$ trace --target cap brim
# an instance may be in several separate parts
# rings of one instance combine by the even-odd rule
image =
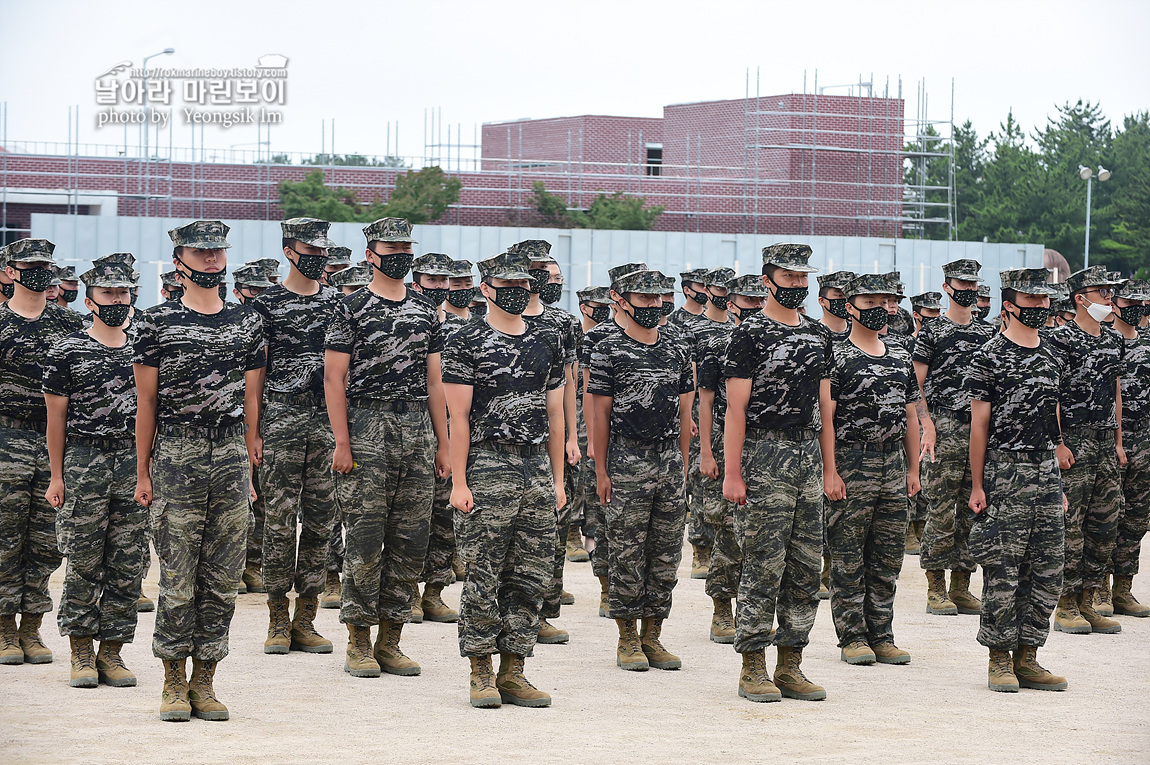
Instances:
[[[412,273],[416,273],[429,276],[446,276],[450,277],[455,276],[454,272],[440,268],[432,268],[427,270],[417,269],[413,266]]]
[[[324,236],[311,239],[296,238],[296,240],[304,244],[325,249],[328,249],[339,245],[328,237]]]
[[[984,280],[976,274],[964,273],[966,274],[954,274],[944,277],[948,278],[979,283],[985,282]]]
[[[197,240],[192,242],[186,243],[178,246],[202,250],[229,249],[232,245],[225,240]]]
[[[530,280],[531,278],[530,274],[525,271],[504,271],[500,272],[493,272],[486,274],[486,278],[497,278],[507,280]]]
[[[383,238],[373,237],[369,239],[369,243],[373,241],[377,241],[385,243],[403,243],[418,244],[417,241],[410,237],[387,237]]]
[[[111,288],[116,289],[121,288],[130,289],[138,286],[136,283],[124,280],[98,280],[91,284],[86,284],[85,287],[92,288]]]
[[[764,265],[772,265],[778,268],[799,273],[816,273],[820,270],[815,267],[807,265],[789,264],[784,264],[768,260],[764,261]]]

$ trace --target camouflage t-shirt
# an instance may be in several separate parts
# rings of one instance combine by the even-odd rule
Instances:
[[[907,431],[906,405],[921,398],[910,355],[900,344],[888,343],[884,356],[870,356],[851,342],[835,344],[830,380],[832,399],[836,401],[834,423],[836,441],[856,443],[874,443],[901,440]]]
[[[132,366],[132,347],[130,338],[119,348],[108,347],[93,338],[85,331],[81,330],[57,340],[50,349],[43,368],[42,387],[44,393],[69,398],[66,422],[66,435],[89,438],[122,439],[134,437],[136,406],[136,392]]]
[[[202,314],[184,306],[183,302],[169,301],[136,314],[136,335],[133,345],[133,363],[158,368],[158,391],[157,420],[164,424],[209,428],[226,427],[242,423],[244,412],[245,372],[265,366],[266,362],[261,319],[247,306],[225,302],[222,310],[214,314]]]
[[[582,369],[589,371],[592,351],[599,341],[613,333],[622,331],[620,327],[612,318],[588,330],[584,335],[580,350],[579,362]]]
[[[915,326],[912,314],[900,306],[895,314],[889,318],[888,323],[891,332],[903,335],[910,335]]]
[[[576,360],[578,323],[574,316],[566,311],[544,304],[542,313],[533,316],[523,315],[525,322],[529,324],[552,328],[558,333],[564,364],[573,364]]]
[[[973,320],[968,325],[960,325],[944,315],[922,328],[917,336],[913,353],[913,361],[925,364],[928,368],[923,388],[923,392],[931,412],[946,412],[961,419],[969,417],[970,392],[967,387],[971,359],[975,351],[994,335],[993,328],[984,322]]]
[[[324,393],[324,344],[326,329],[344,295],[334,288],[321,284],[315,295],[299,295],[280,283],[263,292],[247,304],[263,319],[263,334],[267,347],[267,375],[264,389],[278,393],[299,395],[309,394],[322,400]]]
[[[991,404],[988,448],[1007,451],[1050,451],[1061,441],[1056,409],[1064,370],[1049,344],[1042,342],[1035,348],[1022,347],[1002,335],[997,335],[976,352],[971,362],[969,387],[973,398]]]
[[[751,390],[746,415],[746,426],[755,428],[773,430],[806,429],[821,430],[819,396],[821,380],[829,379],[833,360],[832,341],[825,327],[801,315],[798,326],[785,325],[758,312],[733,330],[723,370],[725,378],[747,379],[751,381]]]
[[[441,334],[443,338],[445,351],[450,339],[451,335],[457,330],[474,322],[475,317],[474,315],[469,319],[464,319],[450,312],[445,312],[444,317],[441,322]]]
[[[368,289],[362,289],[344,298],[338,307],[326,333],[325,348],[350,355],[347,395],[348,399],[363,398],[382,401],[427,399],[427,356],[442,353],[444,347],[441,326],[436,309],[426,300],[409,288],[406,297],[400,301],[386,300]]]
[[[714,323],[703,314],[693,314],[680,307],[671,313],[667,319],[667,326],[673,326],[684,333],[690,345],[690,350],[693,362],[698,362],[700,352],[699,348],[700,342],[700,331],[705,334],[709,325],[720,325],[719,321]]]
[[[1063,430],[1073,426],[1083,426],[1100,429],[1114,429],[1118,428],[1116,387],[1118,378],[1124,373],[1126,347],[1120,335],[1104,328],[1098,338],[1088,334],[1072,321],[1056,329],[1051,335],[1049,347],[1066,371],[1061,380],[1060,406]]]
[[[473,387],[469,421],[471,442],[476,443],[486,440],[512,444],[538,444],[546,441],[549,431],[545,392],[564,385],[564,359],[555,333],[541,323],[528,323],[525,333],[518,336],[505,334],[493,328],[485,321],[463,322],[461,327],[452,333],[443,351],[443,380],[445,384],[469,385]]]
[[[588,394],[612,397],[610,426],[611,434],[650,443],[676,437],[679,433],[679,395],[694,391],[692,363],[685,344],[660,328],[658,340],[650,346],[639,342],[623,332],[612,332],[601,339],[591,352]]]
[[[30,421],[43,422],[48,418],[42,388],[42,366],[53,343],[65,336],[82,328],[79,314],[48,303],[43,313],[35,319],[27,319],[16,313],[6,302],[0,305],[0,415]]]
[[[1122,338],[1125,346],[1125,365],[1121,380],[1122,402],[1122,427],[1124,432],[1144,432],[1150,429],[1150,329],[1142,328],[1137,330],[1137,337],[1133,339]]]
[[[697,374],[698,388],[714,392],[713,420],[721,426],[725,421],[726,407],[726,388],[723,367],[729,341],[734,325],[724,327],[726,331],[710,332],[705,340],[699,343],[700,357],[697,362]]]

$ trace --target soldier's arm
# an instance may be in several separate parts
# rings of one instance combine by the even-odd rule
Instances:
[[[258,466],[262,461],[262,440],[259,430],[259,418],[263,392],[262,379],[265,367],[245,371],[244,418],[247,430],[245,439],[251,464]]]
[[[725,472],[723,488],[724,498],[740,504],[746,504],[746,486],[742,474],[741,465],[746,428],[746,409],[749,402],[751,390],[751,380],[747,378],[729,378],[725,381],[727,404],[724,429],[724,444]]]
[[[1127,459],[1123,445],[1122,412],[1121,376],[1116,380],[1116,412],[1117,426],[1115,434],[1116,449],[1120,466],[1125,466]]]
[[[819,398],[821,427],[818,438],[822,457],[824,481],[824,492],[829,500],[840,500],[846,497],[845,485],[837,473],[834,450],[835,446],[835,435],[833,421],[837,403],[831,396],[830,379],[820,380]]]
[[[914,361],[913,366],[919,389],[919,398],[914,405],[922,431],[922,437],[919,457],[928,453],[932,462],[934,459],[934,448],[936,440],[935,427],[930,415],[926,397],[924,391],[924,384],[929,368],[924,362]]]
[[[69,397],[45,393],[47,412],[47,425],[46,436],[51,475],[49,488],[44,498],[54,507],[60,507],[63,503],[65,492],[63,473],[63,462],[66,433],[66,421]]]
[[[345,474],[351,472],[354,464],[351,448],[347,417],[346,383],[351,356],[347,353],[328,349],[325,352],[324,375],[324,385],[326,406],[335,442],[332,467],[333,471]]]
[[[581,456],[578,444],[578,432],[576,414],[576,408],[575,363],[564,364],[564,374],[565,382],[562,393],[562,405],[563,423],[565,431],[565,451],[567,462],[573,465],[577,463]]]
[[[452,490],[449,502],[451,506],[465,513],[471,512],[474,506],[473,497],[467,482],[466,467],[469,453],[470,439],[470,425],[469,421],[473,395],[473,386],[459,383],[444,383],[443,388],[450,421],[448,429],[449,454],[452,471]]]
[[[710,438],[713,426],[713,408],[715,396],[715,391],[704,388],[697,388],[699,400],[699,420],[700,458],[701,472],[715,479],[721,478],[717,474],[717,464],[714,458]]]
[[[689,464],[689,454],[690,442],[692,437],[690,429],[691,423],[691,410],[695,392],[694,390],[688,393],[680,394],[679,399],[680,430],[679,437],[679,444],[685,469]],[[709,438],[701,440],[709,443]]]
[[[908,474],[907,478],[908,492],[908,497],[912,497],[918,493],[921,488],[919,462],[915,455],[919,453],[919,431],[917,424],[914,404],[906,404],[907,430],[903,440],[904,450],[906,457]]]
[[[436,475],[443,481],[452,474],[448,443],[447,413],[440,353],[432,353],[427,356],[427,384],[429,400],[429,413],[437,443],[435,458]]]
[[[594,430],[594,405],[595,395],[588,393],[589,371],[588,366],[583,366],[580,370],[584,395],[584,399],[583,410],[587,441],[587,457],[592,460],[596,459],[597,453],[594,446],[593,434]]]
[[[553,481],[558,510],[566,505],[564,482],[565,452],[565,436],[564,429],[567,386],[546,391],[546,406],[549,427],[548,438],[548,453],[553,475]]]
[[[145,507],[150,506],[152,499],[152,487],[150,475],[150,461],[157,428],[156,414],[158,405],[158,368],[141,364],[133,364],[133,368],[137,399],[137,410],[135,424],[135,431],[137,458],[137,485],[134,499]]]
[[[969,455],[972,488],[969,506],[976,514],[981,512],[986,506],[986,498],[983,486],[983,479],[991,410],[990,402],[974,399],[971,403],[971,412],[972,416],[970,436]]]
[[[597,493],[601,503],[606,504],[610,502],[610,478],[607,471],[607,459],[610,430],[610,415],[614,397],[596,395],[591,397],[594,416],[595,427],[593,433],[595,453],[596,457],[595,461],[597,482]]]

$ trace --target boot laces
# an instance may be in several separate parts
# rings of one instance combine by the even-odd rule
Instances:
[[[166,662],[166,672],[165,683],[170,691],[174,701],[184,701],[184,690],[186,679],[183,674],[182,668],[178,662]]]
[[[272,612],[271,637],[289,637],[291,630],[291,622],[288,616],[287,606],[286,603],[277,603],[274,607]]]
[[[92,645],[90,640],[84,640],[77,644],[75,651],[77,666],[84,669],[95,668],[95,656],[92,649]]]
[[[118,650],[114,650],[109,648],[103,652],[105,662],[112,667],[126,669],[126,666]]]
[[[369,628],[364,627],[358,627],[354,630],[353,637],[355,650],[365,655],[370,655],[372,651]]]
[[[297,617],[294,627],[295,630],[306,635],[311,636],[319,634],[314,627],[314,620],[316,613],[316,604],[307,603],[299,606]]]
[[[215,666],[213,662],[204,662],[200,666],[195,679],[195,684],[202,700],[207,701],[216,699],[212,685],[212,673],[211,669]]]
[[[762,651],[755,651],[750,654],[750,659],[748,669],[748,673],[754,683],[760,683],[769,678],[769,674],[767,670],[765,656]]]
[[[805,676],[801,669],[801,653],[792,650],[788,655],[786,663],[786,671],[798,681],[804,682],[810,682]]]

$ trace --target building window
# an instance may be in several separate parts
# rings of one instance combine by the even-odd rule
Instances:
[[[650,176],[660,176],[663,159],[663,146],[659,143],[646,143],[645,148],[646,153],[645,162],[646,174]]]

